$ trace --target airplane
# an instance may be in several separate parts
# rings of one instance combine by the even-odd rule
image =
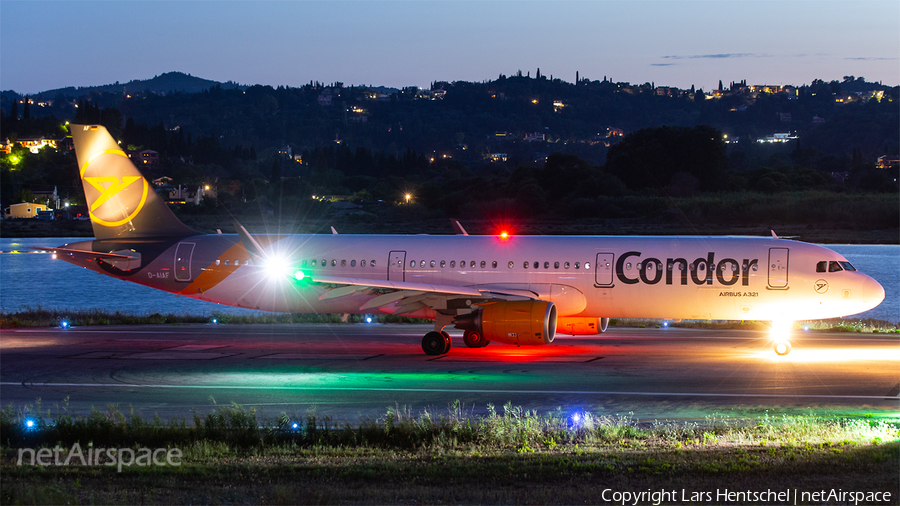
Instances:
[[[520,346],[549,345],[557,334],[596,335],[606,331],[610,318],[734,320],[771,320],[774,328],[784,328],[779,322],[840,317],[872,309],[883,301],[886,292],[878,282],[855,269],[842,255],[817,245],[771,237],[624,236],[552,236],[470,235],[456,222],[457,235],[350,235],[337,233],[304,235],[253,235],[235,221],[236,234],[200,234],[178,220],[102,125],[71,125],[72,136],[95,239],[46,248],[55,257],[102,274],[187,297],[256,310],[297,313],[393,314],[434,320],[434,329],[423,336],[422,349],[428,355],[448,354],[453,343],[445,328],[451,325],[463,331],[463,343],[475,349],[493,342]],[[775,352],[783,356],[792,350],[787,337],[774,338]]]

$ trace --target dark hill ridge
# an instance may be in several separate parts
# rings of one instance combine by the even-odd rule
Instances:
[[[83,87],[69,87],[45,91],[36,95],[43,95],[51,98],[60,95],[75,98],[97,92],[102,93],[138,93],[148,91],[155,94],[166,94],[174,92],[197,93],[205,91],[215,86],[219,86],[224,89],[247,88],[231,81],[223,83],[194,76],[180,72],[168,72],[146,80],[135,80],[122,84],[118,82],[106,85]]]

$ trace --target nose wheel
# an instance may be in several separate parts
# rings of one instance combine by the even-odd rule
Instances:
[[[777,342],[774,347],[775,353],[781,356],[787,355],[790,352],[792,348],[790,343],[786,341]]]
[[[441,331],[442,332],[432,331],[424,335],[422,342],[422,347],[424,352],[428,355],[436,356],[448,353],[452,346],[452,342],[448,333]]]

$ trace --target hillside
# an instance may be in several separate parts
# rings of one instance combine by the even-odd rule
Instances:
[[[144,80],[133,80],[123,84],[118,82],[112,84],[84,87],[68,87],[44,91],[36,95],[46,98],[54,98],[61,95],[65,97],[76,98],[97,93],[127,93],[131,94],[145,92],[162,95],[174,92],[191,93],[198,93],[209,89],[215,86],[219,86],[224,89],[246,88],[231,81],[223,83],[194,76],[180,72],[169,72]]]

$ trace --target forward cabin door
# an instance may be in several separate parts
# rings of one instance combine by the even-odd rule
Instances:
[[[192,254],[196,243],[179,243],[177,246],[175,256],[175,281],[192,281],[191,266]]]
[[[405,281],[405,265],[406,251],[391,251],[389,257],[388,276],[388,280],[393,281]]]
[[[769,248],[768,281],[769,288],[776,289],[788,289],[788,272],[789,248]]]

